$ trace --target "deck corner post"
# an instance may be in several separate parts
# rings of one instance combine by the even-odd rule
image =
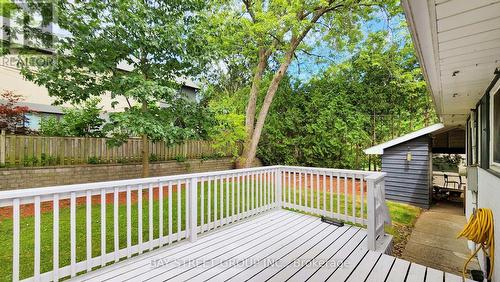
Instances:
[[[2,129],[0,135],[0,165],[4,166],[6,161],[6,130],[4,129]]]
[[[189,203],[189,209],[188,213],[189,219],[189,226],[186,226],[186,229],[189,229],[188,234],[189,232],[189,238],[190,242],[196,242],[197,240],[197,195],[198,181],[197,177],[194,177],[190,179],[190,186],[188,191]]]
[[[368,188],[367,197],[367,209],[368,207],[367,214],[368,218],[367,227],[367,237],[368,249],[372,251],[376,250],[376,223],[375,200],[375,195],[374,191],[375,187],[375,180],[371,177],[367,177],[367,190]]]
[[[281,168],[277,168],[276,179],[275,178],[276,184],[276,192],[275,190],[276,196],[276,204],[279,209],[283,208],[282,201],[282,174],[283,169],[280,167]]]

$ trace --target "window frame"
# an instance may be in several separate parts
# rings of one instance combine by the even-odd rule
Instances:
[[[495,141],[500,143],[500,140],[495,140],[500,138],[496,137],[495,136],[494,131],[494,127],[495,123],[494,116],[495,111],[494,110],[494,101],[495,97],[500,97],[500,87],[499,87],[493,91],[490,92],[489,102],[490,106],[489,117],[490,122],[489,123],[490,136],[489,141],[489,156],[490,162],[489,164],[491,169],[497,172],[500,172],[500,163],[494,161],[494,147]]]

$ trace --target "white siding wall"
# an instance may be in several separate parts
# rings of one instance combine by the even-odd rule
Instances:
[[[497,241],[500,240],[500,178],[483,169],[478,168],[478,182],[477,205],[478,208],[488,208],[492,209],[495,223],[495,237]],[[466,212],[467,218],[469,218],[473,208],[477,206],[475,204],[476,200],[474,194],[467,190]],[[496,282],[500,282],[500,263],[495,263],[493,274],[492,281]],[[500,245],[495,243],[495,254],[497,254],[496,259],[499,260],[500,249]],[[482,253],[479,257],[479,261],[483,270],[485,265]]]
[[[4,66],[0,66],[0,91],[10,90],[25,97],[24,102],[45,105],[51,105],[55,99],[49,96],[47,89],[24,79],[18,69]],[[110,95],[101,96],[101,105],[104,111],[111,112],[121,111],[123,108],[128,106],[125,99],[120,97],[116,99],[119,103],[114,109],[110,106],[112,100]]]

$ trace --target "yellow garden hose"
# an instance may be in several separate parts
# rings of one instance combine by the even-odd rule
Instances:
[[[481,248],[486,256],[490,258],[490,270],[488,274],[488,280],[490,279],[493,271],[494,263],[494,228],[493,215],[491,209],[485,208],[480,208],[470,217],[469,221],[464,228],[458,235],[457,238],[464,237],[474,242],[479,245],[472,255],[468,259],[464,265],[463,270],[463,278],[466,279],[466,274],[467,266],[472,259],[477,253]]]

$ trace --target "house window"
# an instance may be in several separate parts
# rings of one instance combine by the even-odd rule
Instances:
[[[470,116],[469,124],[469,128],[470,134],[469,133],[470,149],[469,161],[471,166],[477,164],[477,119],[476,112],[472,112]]]
[[[490,152],[491,168],[497,171],[500,171],[500,91],[498,91],[494,94],[490,96],[490,121],[491,119],[490,126],[491,126],[490,130],[491,134],[490,143]]]
[[[480,167],[481,165],[482,153],[481,148],[482,150],[482,131],[483,127],[482,120],[483,116],[482,115],[482,107],[480,103],[477,108],[477,163]]]

